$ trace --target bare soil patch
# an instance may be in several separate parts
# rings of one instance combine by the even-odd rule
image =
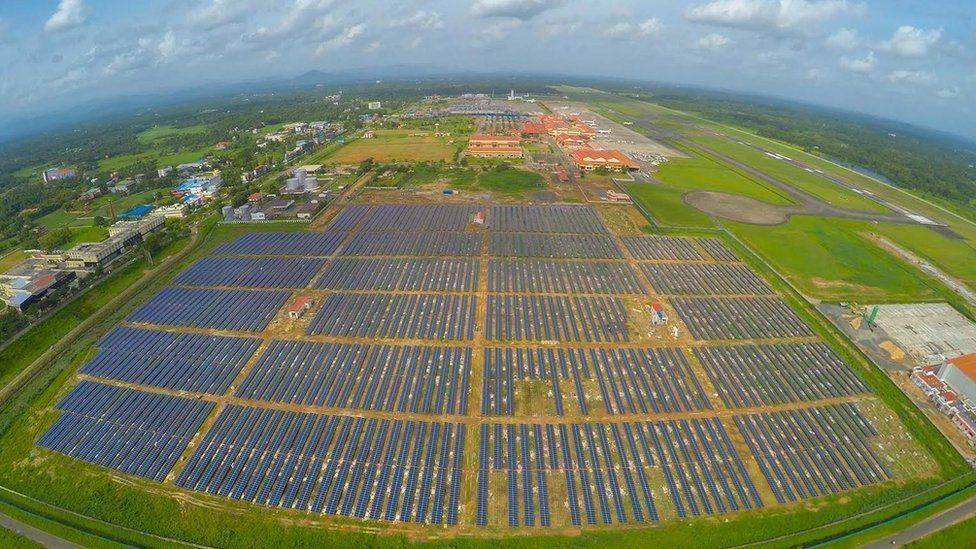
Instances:
[[[714,191],[694,191],[681,197],[685,203],[705,213],[713,216],[751,224],[766,225],[774,225],[786,222],[791,215],[798,212],[796,207],[774,205],[744,196]]]

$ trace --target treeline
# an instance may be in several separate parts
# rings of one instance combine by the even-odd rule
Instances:
[[[748,96],[738,96],[713,92],[666,89],[653,89],[638,96],[674,109],[697,113],[709,119],[746,128],[762,136],[796,144],[807,150],[851,165],[863,167],[886,177],[898,186],[956,204],[972,217],[976,217],[976,156],[976,144],[957,137],[924,130],[906,124],[835,110]]]

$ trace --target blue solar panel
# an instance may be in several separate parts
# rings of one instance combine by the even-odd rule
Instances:
[[[214,249],[214,253],[230,255],[273,255],[328,256],[333,254],[338,248],[347,233],[343,232],[328,232],[324,233],[304,232],[255,232],[246,234],[229,243],[223,244]]]
[[[178,275],[173,282],[177,284],[195,286],[214,286],[256,288],[304,288],[325,263],[325,259],[293,258],[214,257],[202,259]]]
[[[343,337],[457,340],[472,339],[473,335],[476,298],[468,295],[412,294],[331,294],[325,298],[321,307],[308,326],[307,333],[314,335],[320,334]]]
[[[249,331],[260,331],[264,329],[291,294],[286,291],[262,291],[209,289],[166,287],[126,318],[130,322],[218,329]]]
[[[261,343],[259,339],[176,333],[125,327],[118,327],[105,336],[97,345],[99,353],[81,368],[81,372],[89,375],[152,386],[214,394],[223,394]]]
[[[159,481],[165,479],[213,407],[211,403],[114,387],[84,380],[58,404],[61,414],[52,426],[38,441],[39,445],[69,456],[123,472]]]
[[[568,205],[538,206],[512,205],[496,205],[491,207],[488,218],[490,230],[499,231],[561,233],[605,233],[609,232],[597,213],[590,206]]]

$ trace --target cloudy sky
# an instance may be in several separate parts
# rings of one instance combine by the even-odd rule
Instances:
[[[74,102],[123,94],[178,90],[213,82],[233,82],[298,74],[311,69],[328,70],[423,63],[449,69],[500,71],[506,70],[616,76],[700,85],[783,96],[895,118],[976,137],[976,1],[963,0],[295,0],[0,0],[0,119],[70,106]]]

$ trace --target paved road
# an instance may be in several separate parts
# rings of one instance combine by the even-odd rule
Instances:
[[[867,546],[871,549],[879,549],[883,547],[902,546],[967,519],[976,516],[976,496],[954,507],[926,519],[896,534],[886,537]]]
[[[0,526],[14,532],[48,548],[57,549],[71,549],[80,548],[80,546],[21,522],[7,515],[0,513]]]

